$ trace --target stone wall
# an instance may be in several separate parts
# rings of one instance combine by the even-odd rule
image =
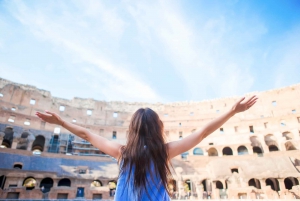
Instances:
[[[109,102],[90,99],[75,98],[69,100],[53,97],[49,91],[42,90],[35,87],[11,82],[0,78],[0,142],[2,147],[8,147],[0,150],[0,176],[5,176],[5,182],[0,190],[0,198],[7,198],[9,192],[19,192],[19,198],[43,198],[39,184],[44,178],[52,178],[53,186],[46,197],[53,199],[68,194],[68,198],[72,199],[77,196],[79,188],[84,188],[85,198],[90,199],[99,194],[104,198],[110,198],[111,191],[108,182],[117,180],[118,168],[116,161],[95,148],[90,144],[75,136],[63,128],[43,122],[34,115],[36,111],[43,111],[47,110],[58,113],[65,120],[82,126],[99,135],[122,144],[126,144],[126,135],[132,114],[140,107],[149,107],[156,111],[164,123],[167,141],[177,140],[190,134],[227,110],[240,98],[234,97],[193,102],[157,103],[123,102]],[[300,188],[299,184],[300,176],[300,101],[300,84],[287,87],[263,92],[248,93],[247,97],[255,94],[259,96],[257,104],[247,112],[236,115],[223,126],[186,153],[173,159],[174,197],[182,198],[186,196],[193,197],[229,198],[234,199],[247,197],[254,199],[296,198],[300,196]],[[37,181],[35,188],[29,192],[24,186],[24,181],[29,177],[33,177]],[[57,186],[58,182],[67,177],[71,180],[71,186],[62,188]],[[102,187],[90,187],[93,180],[101,182]],[[14,168],[18,164],[22,166],[22,170]],[[77,172],[82,169],[84,174]]]

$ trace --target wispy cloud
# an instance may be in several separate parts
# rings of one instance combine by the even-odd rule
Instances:
[[[238,24],[237,21],[229,17],[222,15],[207,19],[199,24],[194,24],[190,19],[186,19],[180,10],[180,5],[176,5],[173,1],[160,1],[156,4],[146,2],[132,3],[128,8],[136,22],[140,35],[139,34],[140,41],[145,49],[151,48],[155,51],[159,51],[165,55],[176,69],[183,77],[193,98],[198,99],[213,93],[217,96],[224,96],[240,94],[248,91],[251,87],[255,79],[251,73],[250,69],[254,53],[242,49],[243,44],[237,44],[241,41],[245,44],[256,39],[267,32],[266,28],[260,21],[245,20],[244,24]],[[158,39],[161,45],[162,49],[155,48],[152,42]],[[237,25],[235,34],[230,36],[233,23]],[[203,19],[208,18],[203,15]]]
[[[38,10],[19,2],[14,3],[17,9],[12,11],[15,17],[33,33],[38,38],[51,42],[55,51],[67,56],[73,63],[82,63],[76,66],[77,68],[70,69],[79,81],[85,81],[92,89],[96,89],[95,93],[101,93],[108,100],[129,100],[158,101],[163,99],[149,86],[141,80],[137,74],[126,69],[126,64],[121,61],[117,62],[113,59],[121,59],[116,56],[111,55],[104,51],[114,51],[123,32],[125,23],[115,11],[116,8],[110,9],[98,1],[91,1],[87,2],[77,2],[70,8],[66,5],[60,2],[54,2],[44,7],[40,6]],[[61,15],[55,16],[55,7],[59,7]],[[109,48],[107,44],[107,40],[112,44],[113,48]]]
[[[282,28],[280,33],[271,26],[275,19],[270,19],[258,12],[252,4],[238,1],[202,1],[194,2],[197,9],[190,9],[190,2],[182,1],[138,1],[124,0],[117,2],[88,0],[90,1],[35,1],[31,2],[9,1],[3,1],[0,5],[12,19],[0,13],[0,26],[9,32],[4,40],[0,38],[0,51],[6,53],[11,51],[13,56],[1,57],[0,69],[11,69],[16,68],[16,72],[22,72],[30,84],[38,84],[40,88],[45,86],[56,95],[69,98],[73,95],[109,100],[146,101],[151,102],[162,101],[195,100],[236,95],[240,95],[255,90],[264,90],[291,84],[300,81],[297,75],[300,73],[299,49],[300,43],[300,22],[296,20],[288,30]],[[34,58],[28,61],[22,57],[22,51],[16,57],[17,63],[9,62],[19,48],[26,49],[32,42],[40,48],[33,49],[31,56],[37,54],[41,58]],[[26,70],[21,69],[23,64],[22,60],[29,62],[39,61],[30,68],[30,63],[26,63]],[[51,49],[43,53],[37,52],[47,48]],[[6,73],[5,78],[11,78],[10,73]],[[20,26],[17,31],[13,31],[17,26],[19,22]],[[47,78],[48,73],[53,79]],[[35,78],[30,74],[36,73]]]

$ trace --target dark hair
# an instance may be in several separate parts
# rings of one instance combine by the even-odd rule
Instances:
[[[150,199],[149,193],[146,188],[147,182],[147,172],[150,173],[151,163],[155,169],[154,171],[161,180],[162,185],[163,185],[169,194],[169,191],[167,186],[168,180],[171,176],[169,165],[169,157],[163,133],[164,129],[163,123],[160,119],[156,112],[149,108],[141,108],[136,111],[133,115],[130,123],[129,130],[127,138],[127,145],[122,148],[121,161],[122,159],[121,166],[122,164],[120,175],[125,168],[131,172],[133,167],[135,168],[133,179],[134,189],[138,189],[136,193],[140,199],[142,189],[144,189]],[[133,176],[130,174],[128,173],[127,186],[129,179]]]

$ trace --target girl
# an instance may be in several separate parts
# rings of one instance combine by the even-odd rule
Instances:
[[[219,117],[209,123],[201,129],[180,140],[167,143],[165,143],[163,132],[164,130],[163,124],[159,117],[154,111],[149,108],[142,108],[136,111],[133,115],[130,123],[128,136],[126,145],[122,145],[98,135],[91,133],[86,129],[68,122],[64,121],[61,117],[54,113],[47,111],[44,113],[37,112],[36,115],[44,121],[50,123],[60,125],[81,138],[86,140],[103,152],[117,159],[120,165],[120,170],[115,197],[115,201],[144,201],[148,200],[155,201],[170,201],[167,185],[167,181],[171,176],[169,165],[171,159],[176,156],[191,149],[201,142],[206,137],[220,127],[235,114],[241,112],[245,111],[255,104],[257,100],[257,96],[253,96],[243,103],[244,97],[235,103],[231,109]]]

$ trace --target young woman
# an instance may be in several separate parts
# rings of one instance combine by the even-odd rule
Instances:
[[[199,130],[180,140],[167,143],[165,142],[163,133],[164,129],[163,124],[159,117],[154,111],[149,108],[141,108],[134,113],[131,120],[129,128],[129,133],[127,137],[127,144],[123,145],[92,133],[84,128],[65,121],[56,114],[48,111],[44,113],[37,112],[36,115],[44,121],[50,123],[60,125],[76,135],[86,140],[103,152],[119,160],[120,170],[115,197],[115,201],[144,201],[148,200],[155,201],[169,201],[170,199],[167,186],[167,182],[171,175],[169,163],[172,158],[191,149],[201,142],[206,137],[224,124],[228,120],[237,113],[245,111],[255,104],[257,100],[257,96],[253,96],[246,101],[243,98],[236,102],[231,109]]]

